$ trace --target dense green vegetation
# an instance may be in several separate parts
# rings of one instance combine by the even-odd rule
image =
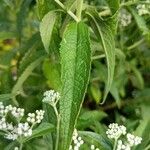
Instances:
[[[79,138],[81,150],[95,149],[106,150],[123,150],[116,147],[117,139],[110,138],[106,132],[110,123],[117,123],[126,127],[127,131],[142,138],[141,144],[130,148],[134,150],[149,150],[150,148],[150,82],[150,0],[59,0],[1,0],[0,3],[0,149],[9,150],[66,150],[74,146],[78,143],[74,143],[75,134],[83,139]],[[18,134],[21,132],[19,136],[13,139],[10,135],[14,137],[14,133]],[[120,135],[121,140],[125,143],[125,138]],[[37,114],[38,118],[32,120],[35,116]],[[13,124],[14,130],[10,129]],[[55,90],[57,93],[48,90]],[[25,109],[16,109],[16,107]],[[77,150],[75,147],[71,149]],[[26,125],[22,124],[28,122]],[[20,128],[25,131],[22,132]]]

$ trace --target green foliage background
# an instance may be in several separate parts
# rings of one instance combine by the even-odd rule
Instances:
[[[89,26],[92,57],[91,73],[87,90],[81,111],[76,125],[78,130],[82,130],[81,135],[85,136],[85,140],[90,140],[94,144],[104,149],[111,149],[111,142],[105,141],[106,135],[105,136],[106,127],[109,123],[116,122],[119,124],[124,124],[130,132],[134,132],[137,136],[142,136],[144,142],[135,150],[146,150],[150,143],[150,93],[150,15],[139,16],[136,9],[136,5],[145,1],[135,0],[121,1],[120,7],[116,0],[114,2],[102,0],[86,0],[83,7],[82,20]],[[1,0],[0,3],[0,100],[7,104],[19,105],[21,107],[25,108],[27,112],[32,112],[40,108],[44,108],[47,113],[45,117],[45,122],[55,123],[55,118],[53,112],[50,107],[42,103],[43,92],[49,89],[54,89],[61,92],[61,84],[60,44],[67,26],[73,20],[54,0]],[[29,141],[24,145],[27,150],[34,149],[40,150],[53,149],[54,135],[49,134],[41,138],[36,138]],[[123,8],[132,14],[132,22],[126,27],[121,27],[120,24],[118,14]],[[14,144],[6,140],[1,135],[0,146],[9,150]],[[72,1],[62,1],[66,7],[74,12],[75,9]],[[85,132],[92,131],[103,136],[103,141],[96,136]],[[101,106],[102,101],[106,102]],[[117,28],[112,25],[117,24]],[[100,20],[97,15],[101,16]],[[110,7],[109,11],[106,10]]]

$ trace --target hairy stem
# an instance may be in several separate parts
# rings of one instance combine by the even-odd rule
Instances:
[[[22,150],[23,146],[23,143],[20,143],[20,145],[19,150]]]
[[[56,128],[57,132],[56,130],[57,134],[56,133],[57,138],[56,136],[55,150],[58,150],[59,138],[59,134],[60,120],[60,116],[57,110],[56,106],[53,107],[57,118],[57,130]]]
[[[55,1],[62,9],[66,10],[69,15],[77,22],[79,22],[78,18],[77,17],[72,11],[68,10],[65,9],[67,8],[63,5],[64,4],[59,1],[59,0],[55,0]]]
[[[83,4],[83,0],[77,0],[77,13],[76,14],[79,21],[81,21],[82,8]]]
[[[115,139],[114,146],[113,145],[113,150],[116,150],[117,142],[118,139]]]

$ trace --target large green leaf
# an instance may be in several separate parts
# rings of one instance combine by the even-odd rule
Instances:
[[[53,29],[56,19],[56,13],[55,15],[54,11],[50,11],[50,12],[46,14],[42,20],[41,24],[40,25],[40,32],[43,44],[44,44],[45,49],[48,54],[49,52],[49,48],[51,40],[52,33]]]
[[[107,81],[105,89],[104,97],[103,98],[103,102],[101,103],[104,103],[109,92],[111,88],[112,83],[114,74],[115,62],[115,43],[114,38],[116,30],[117,24],[117,18],[119,6],[119,0],[113,0],[115,1],[107,0],[106,0],[108,4],[111,11],[111,16],[106,19],[102,19],[99,15],[97,11],[93,10],[89,10],[87,13],[90,18],[91,26],[96,35],[98,39],[101,43],[105,53],[107,62],[108,72]]]
[[[89,76],[91,60],[91,54],[89,37],[89,33],[88,28],[84,23],[80,22],[81,23],[72,23],[68,25],[66,30],[62,41],[60,50],[61,60],[61,68],[62,90],[60,104],[61,123],[60,128],[60,135],[61,139],[60,140],[59,149],[64,150],[70,149],[69,148],[69,144],[70,146],[73,131],[76,124],[76,122],[83,100],[86,91],[88,80],[89,82]]]
[[[101,19],[96,11],[92,11],[92,10],[86,13],[90,16],[91,22],[91,26],[93,29],[93,30],[97,36],[98,40],[100,41],[102,45],[106,56],[108,69],[107,83],[106,84],[104,96],[103,101],[104,102],[111,88],[111,85],[113,80],[115,64],[115,43],[114,39],[115,25],[116,24],[115,17],[114,18],[110,18],[106,20]]]

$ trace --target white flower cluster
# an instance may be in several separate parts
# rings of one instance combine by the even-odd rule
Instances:
[[[117,123],[113,123],[109,125],[109,129],[106,131],[106,135],[107,133],[108,138],[113,139],[118,139],[121,135],[125,135],[126,133],[126,127],[122,125],[119,126]]]
[[[130,146],[135,146],[141,143],[142,139],[141,137],[135,136],[132,134],[128,133],[127,136],[127,140]]]
[[[99,150],[99,148],[95,148],[95,145],[91,145],[91,150]]]
[[[24,110],[25,109],[21,108],[12,107],[12,105],[9,105],[5,107],[1,101],[0,104],[0,116],[6,116],[9,111],[15,118],[22,118],[24,115]]]
[[[16,126],[13,127],[11,131],[10,129],[10,132],[5,135],[5,138],[12,140],[16,140],[18,138],[22,136],[27,137],[32,135],[32,129],[27,122],[25,123],[20,123]]]
[[[117,149],[115,150],[131,150],[130,146],[127,144],[125,144],[121,141],[123,140],[118,140],[117,147]]]
[[[45,92],[44,91],[44,95],[43,102],[50,103],[48,104],[55,105],[57,103],[60,98],[60,94],[59,93],[54,91],[55,90],[50,90]]]
[[[44,111],[42,110],[36,110],[36,112],[34,113],[29,113],[27,118],[27,122],[23,122],[23,124],[21,121],[24,116],[24,109],[20,108],[12,107],[12,105],[9,105],[5,107],[1,101],[0,104],[0,130],[4,131],[6,133],[4,137],[7,139],[11,140],[15,140],[19,138],[20,137],[28,137],[32,135],[32,129],[35,124],[41,122],[44,116]],[[10,124],[7,120],[7,115],[8,111],[14,118],[19,123],[17,124],[12,121]]]
[[[150,0],[146,0],[146,4],[138,4],[136,8],[138,12],[138,13],[140,16],[149,14],[150,16]]]
[[[116,150],[131,150],[131,147],[135,146],[141,143],[142,139],[141,137],[135,136],[130,133],[126,133],[126,127],[121,125],[119,125],[116,123],[112,123],[111,125],[110,123],[108,130],[107,129],[106,133],[108,137],[108,138],[112,139],[116,139],[114,140],[117,141],[117,146]],[[123,141],[119,139],[121,135],[126,135],[126,139],[124,143]]]
[[[40,123],[44,117],[44,113],[46,113],[42,110],[36,110],[36,112],[34,113],[28,113],[27,121],[30,123],[35,124],[36,123]]]
[[[120,22],[121,26],[125,27],[129,25],[131,23],[132,19],[132,17],[130,13],[125,9],[121,9],[119,17]]]
[[[80,136],[78,136],[78,133],[76,129],[75,129],[73,133],[72,141],[73,139],[73,145],[70,145],[70,146],[69,150],[79,150],[80,147],[84,142]]]

